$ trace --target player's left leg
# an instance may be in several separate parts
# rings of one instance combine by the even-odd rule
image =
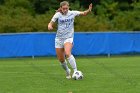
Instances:
[[[64,43],[64,48],[65,54],[67,58],[67,59],[69,62],[74,71],[77,71],[77,67],[76,62],[74,57],[71,53],[72,48],[73,46],[72,41],[73,43],[73,39],[71,40],[66,40]]]

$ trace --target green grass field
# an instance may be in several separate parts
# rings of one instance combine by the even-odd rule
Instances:
[[[61,67],[56,58],[52,57],[34,58],[36,59],[26,58],[18,58],[4,59],[0,59],[0,93],[140,93],[140,56],[126,57],[127,56],[123,57],[113,57],[109,58],[105,57],[76,57],[78,69],[79,68],[84,74],[84,76],[83,80],[75,81],[77,80],[69,80],[65,79],[65,73],[63,69]]]

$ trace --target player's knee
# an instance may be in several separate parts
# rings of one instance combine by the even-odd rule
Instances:
[[[61,63],[65,62],[65,59],[61,58],[58,58],[58,59]]]
[[[65,54],[67,58],[70,57],[71,53],[69,52],[65,52]]]

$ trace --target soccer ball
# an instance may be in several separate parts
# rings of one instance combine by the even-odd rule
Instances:
[[[75,80],[79,80],[83,79],[83,73],[80,71],[75,71],[72,76],[73,79]]]

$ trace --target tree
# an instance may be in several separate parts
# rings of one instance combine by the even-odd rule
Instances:
[[[57,9],[59,6],[59,1],[57,0],[31,0],[29,1],[33,4],[35,12],[39,14],[44,14],[45,12],[50,10],[51,9]]]
[[[0,0],[0,5],[4,3],[4,0]]]

